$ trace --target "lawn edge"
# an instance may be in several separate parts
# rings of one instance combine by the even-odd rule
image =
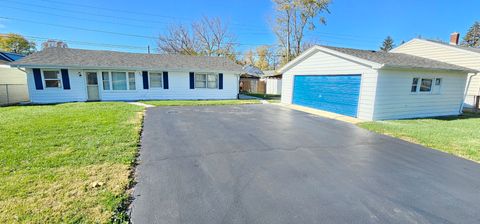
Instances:
[[[406,136],[393,134],[389,132],[380,132],[373,130],[367,128],[362,126],[363,123],[369,123],[372,121],[368,121],[366,122],[362,122],[355,125],[365,130],[378,134],[398,139],[411,143],[419,145],[423,147],[427,148],[444,153],[450,155],[463,159],[479,164],[480,164],[480,160],[475,160],[459,154],[455,154],[432,146],[427,145],[417,141],[413,138]]]
[[[138,161],[140,153],[141,143],[141,137],[143,132],[144,126],[144,120],[146,111],[145,107],[141,112],[137,112],[140,120],[140,124],[138,132],[137,148],[133,159],[129,166],[128,184],[126,185],[122,194],[123,200],[119,203],[114,211],[109,223],[131,223],[130,218],[130,206],[134,199],[133,194],[133,190],[136,184],[135,177],[136,169],[138,165]]]

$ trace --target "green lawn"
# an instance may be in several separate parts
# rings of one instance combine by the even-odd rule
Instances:
[[[140,101],[143,103],[156,106],[200,106],[219,105],[227,105],[248,104],[257,104],[262,103],[258,100],[159,100],[157,101]]]
[[[70,103],[66,104],[37,106],[16,106],[0,108],[0,223],[101,223],[110,222],[116,217],[123,217],[123,213],[114,212],[128,197],[126,190],[130,182],[131,168],[137,152],[143,108],[125,103]]]
[[[424,119],[399,120],[391,121],[369,122],[358,124],[362,127],[377,132],[397,137],[420,144],[478,162],[480,162],[480,114],[472,114],[468,113],[460,116]]]

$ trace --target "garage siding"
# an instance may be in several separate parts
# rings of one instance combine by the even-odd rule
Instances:
[[[373,118],[373,112],[375,96],[377,75],[377,71],[366,66],[326,53],[320,51],[316,51],[310,56],[299,62],[292,67],[283,74],[282,87],[282,103],[288,104],[292,104],[293,88],[293,77],[296,75],[314,75],[323,74],[336,75],[357,74],[361,74],[362,77],[360,90],[359,105],[357,117],[361,119],[370,120]]]
[[[423,117],[452,115],[458,115],[463,101],[464,90],[467,74],[461,73],[433,71],[399,70],[379,70],[377,94],[375,102],[374,120],[394,119]],[[412,82],[413,78],[441,78],[442,82],[439,93],[411,93]]]

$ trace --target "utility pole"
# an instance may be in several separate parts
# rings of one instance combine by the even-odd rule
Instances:
[[[147,48],[148,54],[150,54],[150,45],[148,45]]]

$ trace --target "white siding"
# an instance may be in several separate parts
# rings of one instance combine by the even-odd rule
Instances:
[[[71,90],[65,90],[62,88],[46,88],[43,84],[44,90],[36,90],[32,69],[26,69],[27,73],[27,79],[30,98],[30,101],[34,103],[53,103],[66,102],[85,101],[87,100],[86,83],[84,75],[79,75],[80,70],[69,70],[69,75]]]
[[[265,81],[266,85],[266,94],[275,94],[277,95],[281,94],[282,84],[282,79],[276,78],[267,78],[262,80]]]
[[[26,73],[16,68],[11,68],[10,66],[6,65],[0,65],[0,84],[25,84],[27,83],[26,78]]]
[[[101,85],[101,77],[99,76],[100,99],[108,101],[115,100],[135,100],[176,99],[236,99],[238,92],[238,77],[232,73],[223,73],[223,89],[202,89],[198,88],[194,89],[190,89],[189,72],[168,72],[169,84],[169,89],[155,88],[143,89],[143,78],[140,71],[136,71],[136,90],[128,91],[104,91]]]
[[[428,41],[418,39],[414,39],[392,50],[392,52],[403,53],[431,59],[440,61],[465,67],[477,70],[480,70],[480,53],[471,52],[466,50],[459,49],[441,44],[435,43]],[[478,75],[473,77],[467,92],[467,96],[465,100],[465,107],[471,107],[473,102],[473,95],[480,95],[480,72]]]
[[[462,103],[467,74],[463,73],[443,72],[404,70],[380,70],[378,75],[377,92],[377,96],[375,102],[374,120],[394,119],[423,117],[452,115],[459,115],[460,107]],[[442,78],[441,90],[439,94],[431,93],[411,93],[412,80],[415,78]]]
[[[104,101],[139,100],[170,99],[236,99],[238,91],[238,76],[232,73],[224,72],[223,79],[223,89],[189,89],[189,72],[169,72],[169,89],[143,89],[143,79],[140,71],[135,71],[135,76],[136,90],[114,91],[107,91],[103,90],[101,72],[99,69],[98,74],[99,93],[100,99]],[[27,76],[31,101],[35,103],[50,103],[80,101],[87,101],[87,95],[85,71],[81,70],[69,69],[70,84],[71,90],[64,90],[63,88],[55,89],[44,88],[43,90],[36,90],[33,75],[32,69],[27,69]]]
[[[301,61],[285,72],[283,73],[282,82],[282,95],[281,99],[282,103],[288,104],[292,104],[293,78],[294,75],[335,75],[358,74],[362,75],[360,94],[358,113],[358,118],[367,120],[371,120],[373,118],[373,114],[375,95],[377,74],[376,70],[370,68],[364,65],[359,64],[333,55],[319,51]]]

